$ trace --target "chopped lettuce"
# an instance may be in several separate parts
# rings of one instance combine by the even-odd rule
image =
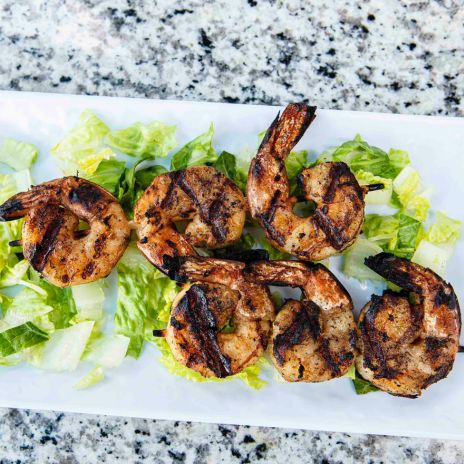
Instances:
[[[135,247],[130,246],[118,265],[118,296],[117,307],[114,320],[116,332],[130,338],[127,354],[135,358],[139,357],[150,321],[156,320],[158,313],[164,309],[169,308],[172,300],[176,293],[176,284],[150,264],[138,251]]]
[[[391,200],[393,189],[392,180],[378,176],[374,176],[371,172],[361,170],[356,173],[356,178],[361,186],[368,185],[379,184],[383,184],[385,188],[378,190],[368,192],[365,198],[365,204],[371,204],[388,205]]]
[[[110,148],[104,146],[104,140],[109,132],[108,126],[93,113],[89,109],[81,113],[79,123],[65,135],[63,139],[50,150],[51,154],[57,158],[65,174],[70,175],[75,175],[79,170],[89,175],[95,173],[101,161],[109,159],[116,156]]]
[[[40,355],[39,366],[44,369],[60,372],[63,371],[71,371],[75,370],[81,358],[92,331],[94,325],[94,321],[86,321],[66,328],[57,330],[51,334],[50,340],[46,342]]]
[[[396,245],[392,252],[398,256],[410,259],[414,253],[422,230],[422,226],[421,222],[405,214],[399,214],[399,222]]]
[[[104,380],[104,372],[100,366],[95,367],[85,376],[74,385],[74,389],[81,390],[86,389],[95,385],[99,383]]]
[[[30,143],[15,140],[8,137],[4,139],[3,143],[0,147],[0,162],[6,164],[17,171],[28,169],[34,164],[38,156],[39,152],[36,146]]]
[[[436,244],[424,239],[420,241],[420,242],[412,257],[412,261],[425,267],[431,269],[441,276],[444,276],[448,261],[452,255],[454,246],[447,244]]]
[[[154,165],[149,167],[135,171],[135,181],[142,190],[145,190],[152,182],[154,178],[163,173],[167,172],[167,170],[164,166],[158,165]]]
[[[120,335],[112,335],[110,336],[105,336],[97,340],[91,345],[85,358],[85,359],[90,361],[99,366],[106,368],[114,368],[119,366],[125,358],[130,341],[130,338]]]
[[[211,124],[208,131],[189,142],[173,155],[171,162],[171,170],[177,170],[184,169],[191,166],[203,165],[211,163],[215,163],[218,157],[212,145],[212,139],[214,131],[213,124]]]
[[[21,260],[12,266],[6,266],[1,270],[0,275],[0,288],[10,287],[21,284],[34,290],[40,294],[45,295],[46,293],[41,287],[28,280],[27,279],[26,275],[29,268],[29,262],[25,260]]]
[[[138,122],[124,129],[111,131],[107,134],[106,139],[107,143],[114,149],[118,150],[130,156],[146,159],[153,159],[157,157],[166,157],[171,150],[175,147],[177,143],[175,138],[176,126],[170,126],[157,121],[146,124]]]
[[[307,159],[308,153],[305,149],[301,151],[292,151],[289,155],[285,160],[285,165],[288,177],[291,182],[307,165]]]
[[[436,216],[436,220],[431,226],[427,233],[427,239],[432,243],[438,244],[442,244],[446,243],[451,244],[455,243],[460,237],[460,231],[462,223],[461,221],[448,217],[447,215],[441,212],[437,212]]]
[[[117,197],[121,178],[125,170],[125,162],[112,159],[109,160],[102,160],[95,171],[91,174],[86,176],[87,179],[101,186]]]
[[[0,356],[5,357],[19,352],[48,340],[49,338],[48,334],[32,323],[28,322],[26,323],[0,332]]]
[[[201,382],[221,382],[235,379],[239,379],[246,383],[251,388],[258,390],[266,385],[265,381],[259,378],[260,371],[260,367],[259,363],[248,367],[239,373],[226,378],[208,378],[204,377],[199,373],[178,362],[174,357],[166,341],[162,339],[155,339],[154,342],[158,347],[161,353],[159,360],[162,365],[166,367],[169,372],[174,375],[185,378],[190,381]]]
[[[367,394],[367,393],[379,391],[379,389],[371,383],[368,381],[364,379],[356,372],[355,377],[352,381],[356,394],[359,395]]]
[[[351,141],[346,142],[334,150],[330,157],[335,161],[341,161],[347,163],[351,169],[355,174],[360,171],[369,172],[376,176],[391,179],[395,178],[404,166],[409,163],[409,158],[406,152],[395,150],[391,150],[388,154],[379,148],[370,145],[358,135]]]
[[[47,304],[47,299],[45,295],[40,294],[29,288],[24,288],[13,298],[9,298],[1,304],[3,317],[0,320],[0,330],[4,330],[22,325],[28,322],[32,322],[44,329],[48,329],[50,325],[48,317],[46,320],[43,316],[48,315],[53,311],[53,307]]]
[[[32,179],[29,170],[23,170],[10,174],[4,174],[0,173],[0,204],[4,203],[7,200],[12,196],[19,192],[24,191],[29,189],[32,183]]]
[[[72,287],[72,294],[77,310],[77,318],[79,321],[90,320],[100,320],[103,316],[103,304],[105,299],[105,295],[103,289],[103,280],[75,286]]]
[[[270,261],[271,260],[284,260],[289,258],[288,254],[279,250],[273,246],[271,244],[266,237],[262,236],[257,239],[258,246],[259,244],[260,248],[262,248],[268,252]]]
[[[245,193],[246,187],[247,178],[248,172],[244,169],[239,167],[236,156],[226,151],[223,151],[215,162],[214,167],[225,175],[230,179]]]
[[[361,281],[369,280],[376,281],[383,281],[383,278],[367,267],[364,263],[365,258],[382,252],[382,248],[373,242],[364,238],[358,238],[355,242],[344,254],[343,269],[344,274],[349,277],[353,277]]]

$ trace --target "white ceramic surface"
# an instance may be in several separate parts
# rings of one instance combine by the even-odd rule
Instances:
[[[268,386],[260,391],[251,390],[239,381],[196,384],[170,375],[156,360],[158,355],[155,347],[147,345],[139,361],[128,358],[120,368],[108,372],[107,380],[87,391],[75,391],[72,385],[88,371],[89,366],[84,363],[74,373],[56,374],[40,371],[28,366],[1,367],[0,384],[0,406],[67,411],[154,418],[300,428],[349,432],[453,438],[464,439],[464,355],[459,355],[454,368],[448,378],[431,387],[417,400],[403,399],[380,393],[356,396],[349,379],[340,379],[320,384],[287,384],[275,381],[270,373]],[[32,93],[0,92],[0,137],[9,136],[35,143],[41,150],[41,156],[33,172],[36,182],[59,176],[59,172],[47,152],[77,120],[80,112],[88,107],[93,110],[113,128],[119,128],[138,120],[147,122],[156,119],[178,125],[178,142],[183,143],[207,129],[212,120],[215,125],[215,147],[233,152],[256,145],[256,135],[270,124],[277,111],[275,107],[61,95]],[[462,199],[464,191],[464,119],[320,110],[317,118],[298,146],[316,153],[351,138],[358,132],[370,143],[387,149],[393,147],[408,150],[426,185],[435,188],[432,206],[462,220]],[[451,281],[460,299],[464,301],[464,271],[460,264],[464,258],[464,247],[461,241],[449,266],[446,278]],[[373,289],[361,287],[357,280],[346,279],[337,272],[338,260],[332,260],[331,269],[335,271],[353,297],[357,310],[368,300]],[[114,275],[108,300],[108,311],[114,311]]]

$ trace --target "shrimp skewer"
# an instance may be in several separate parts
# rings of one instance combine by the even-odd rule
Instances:
[[[350,296],[333,274],[323,266],[294,261],[263,261],[250,264],[247,269],[248,279],[264,284],[295,287],[301,288],[303,293],[302,301],[288,300],[280,310],[273,324],[272,342],[269,347],[270,353],[276,367],[286,381],[320,382],[344,375],[353,363],[356,352],[356,333],[353,315],[353,306]]]
[[[244,274],[245,264],[240,262],[220,259],[196,257],[173,257],[165,256],[164,266],[168,271],[171,278],[181,282],[188,280],[195,282],[184,287],[173,303],[170,320],[167,328],[163,333],[176,359],[206,377],[226,377],[237,373],[256,362],[266,349],[271,329],[271,322],[274,316],[274,307],[267,288],[248,281]],[[233,330],[229,333],[221,332],[222,327],[232,319]]]
[[[312,168],[304,169],[296,180],[303,190],[305,200],[316,203],[315,214],[306,218],[299,217],[292,210],[297,199],[291,197],[289,183],[284,161],[314,119],[316,108],[301,104],[289,104],[281,115],[277,117],[269,128],[250,167],[247,185],[247,197],[250,213],[264,229],[268,239],[276,248],[304,260],[319,261],[343,250],[352,244],[361,230],[364,218],[364,196],[369,191],[384,188],[381,184],[361,187],[347,165],[341,162],[331,162],[321,163]]]
[[[145,191],[135,206],[134,218],[139,238],[138,247],[151,263],[164,272],[163,255],[182,256],[197,255],[194,246],[212,249],[224,247],[233,243],[240,238],[245,220],[245,199],[238,187],[220,172],[210,166],[196,166],[181,170],[159,175]],[[183,235],[176,230],[175,221],[190,220]]]
[[[107,276],[120,259],[130,241],[130,228],[122,208],[116,199],[109,192],[97,185],[84,179],[75,177],[64,177],[32,187],[29,191],[16,194],[0,206],[0,221],[7,221],[25,217],[22,233],[23,254],[33,268],[44,276],[53,284],[59,287],[65,287],[94,281]],[[81,238],[76,232],[80,218],[89,224],[89,229]]]
[[[394,395],[410,397],[420,396],[423,390],[432,384],[446,377],[451,370],[458,350],[461,324],[459,303],[452,287],[431,270],[409,261],[386,253],[381,253],[366,259],[366,265],[385,278],[412,294],[411,300],[407,295],[387,291],[381,296],[373,295],[371,301],[362,309],[358,323],[360,353],[356,361],[358,372],[377,387]]]

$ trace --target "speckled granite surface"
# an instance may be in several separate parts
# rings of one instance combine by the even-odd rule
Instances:
[[[17,90],[275,104],[304,99],[326,108],[464,116],[464,5],[462,1],[353,1],[331,0],[317,1],[291,0],[287,1],[233,0],[218,2],[193,1],[81,0],[5,0],[0,3],[0,88]],[[0,429],[0,463],[85,462],[289,462],[364,462],[464,462],[464,443],[426,440],[184,423],[10,410],[1,410]]]

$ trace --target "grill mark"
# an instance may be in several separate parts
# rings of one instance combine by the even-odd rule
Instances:
[[[90,183],[84,182],[79,182],[78,186],[70,189],[68,196],[71,203],[80,204],[86,209],[94,209],[96,203],[100,202],[104,198],[102,193],[100,189]]]
[[[454,291],[444,287],[440,287],[437,292],[435,296],[434,303],[437,306],[445,305],[450,309],[455,309],[457,305],[457,299]],[[447,289],[449,292],[448,294]]]
[[[169,175],[170,181],[169,185],[165,196],[159,205],[161,209],[169,208],[172,204],[175,196],[175,189],[178,185],[179,180],[182,175],[183,171],[174,171],[167,174]]]
[[[341,372],[337,361],[330,349],[329,340],[327,339],[323,339],[320,347],[319,351],[327,366],[331,372],[333,376],[339,376]]]
[[[196,353],[201,353],[202,360],[205,364],[217,377],[222,378],[232,375],[231,363],[230,358],[223,354],[218,343],[217,334],[219,330],[214,316],[209,309],[208,302],[205,291],[205,286],[199,285],[192,285],[182,299],[176,310],[176,316],[182,314],[183,318],[190,327],[190,333],[201,346],[200,350],[195,349]]]
[[[224,226],[224,221],[223,221],[225,214],[220,212],[224,197],[224,192],[222,191],[219,197],[213,201],[210,205],[203,205],[198,196],[194,188],[190,184],[186,178],[185,171],[179,171],[180,174],[177,180],[178,185],[191,200],[196,207],[202,220],[206,223],[210,225],[212,234],[216,240],[220,243],[224,242],[227,237],[227,231]]]
[[[386,360],[385,355],[382,349],[381,341],[379,340],[380,335],[375,326],[375,320],[378,312],[380,311],[382,303],[382,297],[372,294],[370,306],[366,312],[362,321],[360,322],[359,327],[361,331],[362,339],[364,346],[364,361],[366,366],[374,372],[383,371],[386,367]]]
[[[327,217],[321,209],[317,209],[313,215],[314,220],[320,229],[322,229],[332,247],[338,250],[342,249],[345,245],[345,241],[339,228],[334,225],[328,216]]]
[[[281,366],[285,361],[285,353],[291,348],[303,342],[309,336],[316,340],[320,337],[321,330],[320,321],[320,307],[311,301],[304,301],[300,303],[300,307],[291,324],[283,333],[277,335],[273,341],[273,353],[276,360]]]
[[[33,268],[39,272],[42,272],[48,261],[50,254],[55,248],[59,233],[64,221],[64,210],[60,208],[56,208],[56,215],[53,220],[49,222],[43,234],[42,242],[34,244],[30,247],[25,248],[26,256]]]
[[[267,210],[261,214],[257,215],[257,219],[260,221],[268,236],[270,238],[275,241],[278,245],[283,246],[286,241],[285,237],[278,231],[276,229],[273,223],[273,221],[277,208],[277,203],[282,193],[278,188],[274,193],[271,199],[270,204]]]
[[[105,245],[105,241],[107,240],[107,234],[103,233],[95,240],[94,247],[94,251],[95,251],[93,256],[94,258],[98,258],[101,256],[103,249]]]

